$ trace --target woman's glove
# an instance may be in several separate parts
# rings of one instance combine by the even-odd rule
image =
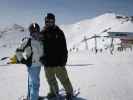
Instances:
[[[17,64],[17,59],[15,54],[14,56],[10,58],[9,64]]]

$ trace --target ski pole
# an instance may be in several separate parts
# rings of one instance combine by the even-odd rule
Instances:
[[[4,57],[0,59],[0,61],[6,60],[6,59],[10,57]]]

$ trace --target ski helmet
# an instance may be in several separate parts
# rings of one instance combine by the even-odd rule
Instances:
[[[29,32],[32,33],[36,32],[40,32],[40,26],[36,23],[32,23],[29,27]]]

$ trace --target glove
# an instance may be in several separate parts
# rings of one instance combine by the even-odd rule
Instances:
[[[10,58],[10,62],[7,63],[11,64],[16,64],[17,63],[17,59],[15,54],[14,56]]]

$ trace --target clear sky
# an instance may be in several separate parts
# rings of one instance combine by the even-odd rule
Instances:
[[[19,24],[23,25],[27,25],[31,23],[33,19],[39,23],[41,25],[43,25],[44,21],[44,16],[49,12],[51,12],[55,14],[56,15],[57,23],[57,24],[61,25],[62,24],[70,24],[79,21],[83,19],[90,18],[97,16],[110,11],[116,13],[131,16],[133,16],[133,0],[0,0],[0,26],[8,25],[16,23]]]

